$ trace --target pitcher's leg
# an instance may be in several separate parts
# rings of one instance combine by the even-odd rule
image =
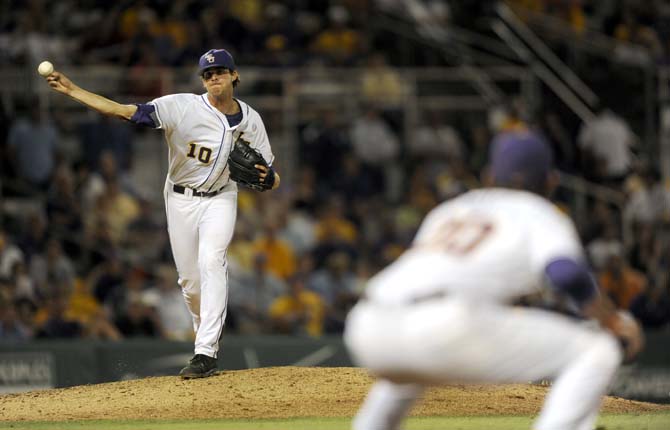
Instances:
[[[564,429],[589,430],[593,428],[602,399],[618,368],[622,357],[621,350],[614,337],[603,332],[600,336],[594,338],[588,349],[579,354],[557,377],[548,395],[541,413],[535,425],[536,430],[560,430]]]
[[[182,287],[182,293],[193,319],[194,332],[197,332],[200,321],[200,274],[198,264],[198,251],[199,247],[198,224],[200,209],[197,200],[178,195],[166,190],[165,199],[169,238],[173,256],[179,276],[178,284]]]
[[[201,299],[199,274],[195,279],[189,279],[179,278],[178,283],[181,287],[183,296],[186,304],[191,314],[193,323],[194,333],[197,333],[200,323],[200,303]]]
[[[227,248],[232,238],[236,215],[236,193],[226,193],[208,201],[208,206],[201,216],[199,235],[200,239],[198,265],[200,273],[200,325],[196,334],[195,347],[195,353],[216,358],[227,312],[228,284],[227,262],[226,257]]]
[[[352,424],[352,430],[395,430],[399,428],[402,421],[408,413],[417,398],[422,394],[424,387],[417,384],[396,384],[387,380],[380,379],[373,385],[360,409],[354,418]]]

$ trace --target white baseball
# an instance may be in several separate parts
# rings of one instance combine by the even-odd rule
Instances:
[[[40,75],[45,77],[51,74],[54,70],[53,64],[48,61],[44,61],[39,64],[39,65],[37,70]]]

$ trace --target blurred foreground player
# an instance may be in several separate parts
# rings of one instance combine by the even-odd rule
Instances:
[[[642,335],[638,324],[629,315],[617,311],[606,295],[600,293],[586,265],[583,251],[572,221],[542,196],[550,191],[552,156],[545,142],[531,133],[503,134],[494,139],[490,155],[490,177],[493,187],[472,191],[442,204],[429,213],[419,230],[411,248],[395,262],[370,280],[364,296],[348,316],[344,340],[357,364],[368,368],[378,378],[353,422],[354,430],[396,429],[426,385],[454,382],[496,383],[525,382],[547,378],[555,380],[534,426],[535,430],[591,430],[595,423],[602,398],[623,359],[632,359],[642,347]],[[600,323],[589,325],[578,319],[545,309],[513,307],[512,304],[531,296],[551,297],[551,302],[567,302],[570,308]]]

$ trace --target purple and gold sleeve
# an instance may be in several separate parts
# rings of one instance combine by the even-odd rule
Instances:
[[[134,115],[130,119],[131,122],[144,126],[154,128],[159,128],[160,123],[157,116],[155,106],[152,104],[136,104],[137,108],[138,108]]]

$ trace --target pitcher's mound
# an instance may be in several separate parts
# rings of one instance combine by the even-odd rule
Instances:
[[[58,421],[92,419],[189,419],[323,417],[352,416],[360,405],[372,381],[364,370],[356,368],[328,368],[277,367],[224,372],[209,378],[184,381],[176,377],[161,377],[0,396],[0,421]],[[413,415],[427,416],[450,415],[525,415],[536,413],[540,407],[547,389],[536,385],[476,386],[455,385],[428,390],[424,399],[413,409]],[[608,397],[602,409],[607,412],[650,412],[670,409],[666,406]]]

